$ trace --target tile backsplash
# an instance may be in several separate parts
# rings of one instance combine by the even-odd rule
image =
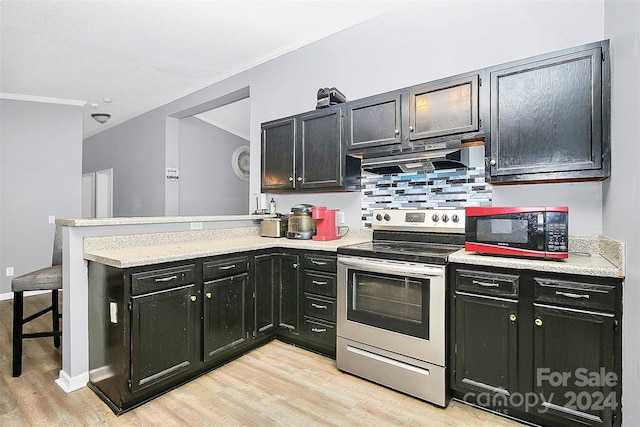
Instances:
[[[470,206],[491,206],[492,200],[492,189],[490,184],[485,182],[485,171],[483,167],[478,168],[437,170],[433,172],[414,172],[385,175],[376,175],[363,172],[362,179],[362,219],[363,227],[370,227],[373,213],[376,209],[393,208],[465,207]]]

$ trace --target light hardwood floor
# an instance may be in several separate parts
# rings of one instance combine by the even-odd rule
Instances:
[[[11,331],[13,307],[11,301],[0,301],[0,426],[250,426],[522,426],[517,423],[454,401],[443,409],[386,388],[338,371],[333,360],[278,341],[273,341],[217,369],[118,417],[89,389],[85,388],[66,394],[54,383],[61,367],[61,352],[53,347],[52,338],[28,339],[24,343],[23,372],[20,378],[11,378]],[[39,295],[25,299],[25,308],[35,310],[45,306],[49,296]],[[45,316],[37,322],[49,322],[50,316]]]

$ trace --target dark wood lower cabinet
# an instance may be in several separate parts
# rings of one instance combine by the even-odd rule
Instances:
[[[454,355],[456,362],[456,383],[481,392],[486,391],[508,395],[518,390],[518,351],[517,347],[518,339],[518,328],[517,321],[518,305],[517,301],[465,294],[456,294],[456,315],[455,331],[456,341],[454,351]]]
[[[204,283],[204,314],[203,318],[204,332],[204,361],[207,362],[214,359],[217,355],[235,347],[243,345],[249,338],[250,331],[252,296],[247,273]]]
[[[504,414],[541,425],[580,426],[619,426],[621,422],[621,331],[619,325],[621,317],[621,279],[575,276],[462,265],[451,265],[451,331],[450,384],[455,398]],[[513,287],[504,286],[505,278],[512,277]],[[470,283],[478,285],[470,289]]]
[[[193,344],[195,340],[194,303],[191,299],[195,294],[194,285],[191,284],[177,288],[131,297],[131,373],[130,388],[132,392],[160,383],[191,368],[194,362]]]
[[[335,319],[327,316],[329,312],[310,317],[303,315],[302,251],[276,250],[214,257],[149,266],[121,269],[93,262],[89,262],[89,342],[89,385],[110,407],[117,414],[127,411],[243,353],[276,337],[330,355],[335,355]],[[335,294],[334,277],[320,270],[312,278],[318,285]],[[321,296],[315,300],[316,306],[332,306],[336,299]],[[330,256],[331,266],[335,277],[335,256]],[[314,258],[323,269],[324,258]]]

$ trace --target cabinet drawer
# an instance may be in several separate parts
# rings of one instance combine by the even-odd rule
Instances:
[[[131,277],[132,295],[136,295],[168,289],[181,285],[195,282],[195,264],[187,265],[132,274]]]
[[[461,269],[456,271],[456,281],[455,286],[456,290],[488,295],[501,296],[517,298],[519,294],[519,276],[515,275],[503,274],[488,272]]]
[[[228,258],[220,260],[211,261],[203,263],[203,280],[209,280],[224,277],[240,274],[248,271],[248,257],[238,257],[236,258]]]
[[[336,304],[335,299],[326,298],[305,293],[304,298],[304,313],[305,315],[335,322],[336,318]]]
[[[310,271],[305,271],[304,278],[304,292],[313,293],[336,298],[336,276],[335,274]]]
[[[337,256],[331,256],[315,255],[305,254],[304,261],[304,265],[305,269],[316,270],[336,273],[337,269]]]
[[[581,308],[589,308],[610,311],[615,311],[617,296],[617,289],[615,285],[574,282],[544,278],[534,278],[534,301],[540,302],[552,303]]]
[[[312,318],[305,315],[301,333],[308,341],[313,342],[327,349],[331,350],[331,352],[335,352],[336,342],[336,330],[335,323]]]

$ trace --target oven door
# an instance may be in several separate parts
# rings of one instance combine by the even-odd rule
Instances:
[[[338,336],[445,367],[445,290],[444,267],[414,263],[345,256],[340,256],[338,260],[338,291],[337,332]]]

